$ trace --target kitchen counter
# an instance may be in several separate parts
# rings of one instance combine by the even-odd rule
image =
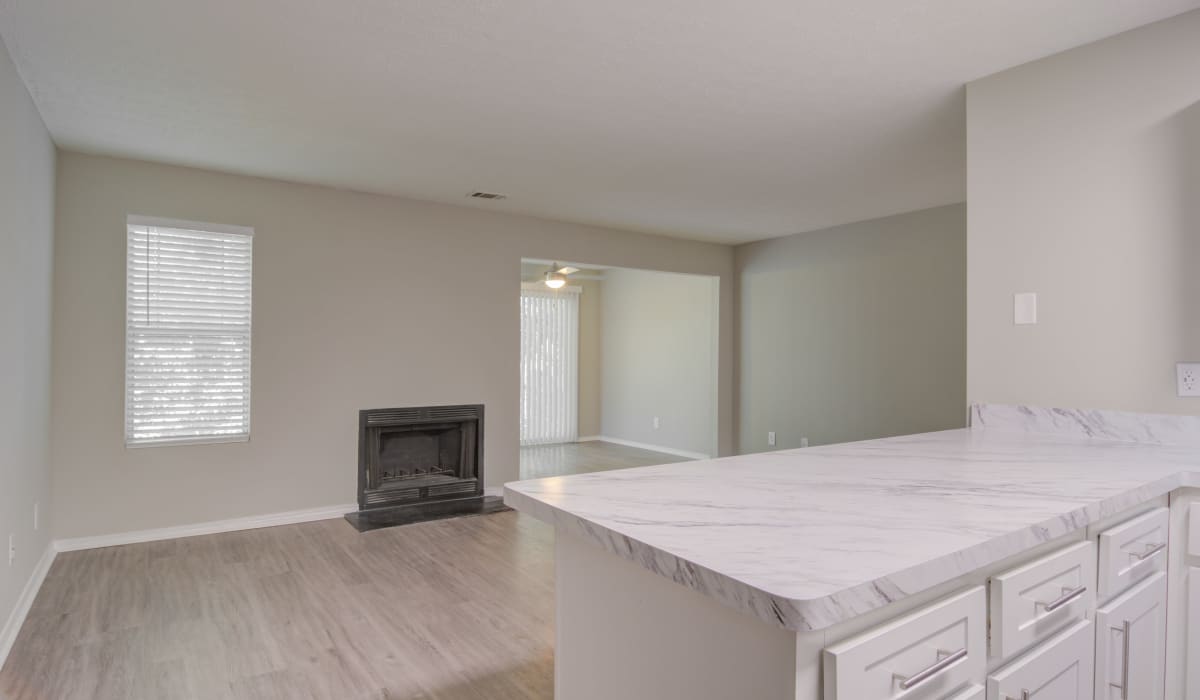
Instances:
[[[1087,436],[1100,433],[1066,413],[1056,416],[1071,426],[1058,434],[1017,431],[1018,421],[995,420],[1001,428],[983,428],[990,416],[976,413],[973,428],[845,444],[512,483],[505,486],[505,503],[568,534],[774,626],[800,632],[825,629],[1020,553],[1180,488],[1200,485],[1200,453],[1195,446],[1176,446]]]

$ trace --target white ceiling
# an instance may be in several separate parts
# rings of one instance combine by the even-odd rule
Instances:
[[[1200,6],[1200,0],[349,0],[0,0],[0,31],[56,142],[63,147],[723,242],[749,241],[964,200],[964,82]],[[476,189],[506,193],[506,201],[478,203],[463,196]]]

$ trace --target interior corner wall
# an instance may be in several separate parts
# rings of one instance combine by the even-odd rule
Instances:
[[[966,416],[965,389],[965,205],[956,204],[738,246],[735,251],[739,313],[738,411],[739,451],[744,453],[800,447],[802,438],[815,445],[963,427]],[[776,446],[768,446],[768,432],[776,433]]]
[[[39,561],[49,546],[51,529],[50,422],[52,264],[54,236],[55,147],[3,44],[0,42],[0,329],[0,473],[0,539],[5,557],[0,562],[0,630],[4,629]],[[17,556],[10,567],[7,560],[8,535],[13,535]],[[34,504],[40,505],[39,528],[34,529]]]
[[[714,342],[718,280],[707,276],[668,274],[637,269],[612,269],[605,272],[602,301],[602,434],[606,437],[701,455],[713,455],[715,448],[715,385],[719,351]]]
[[[482,402],[486,407],[484,470],[488,487],[519,478],[519,297],[513,291],[521,276],[521,258],[555,259],[732,277],[732,247],[551,221],[528,217],[124,159],[61,151],[58,164],[54,312],[53,463],[57,537],[93,536],[350,503],[356,496],[357,412],[362,408]],[[128,213],[254,227],[252,428],[250,442],[126,449],[123,444],[125,220]],[[732,362],[727,360],[720,367],[720,439],[723,450],[732,449]],[[721,296],[721,357],[732,357],[732,295]]]
[[[978,80],[968,85],[968,397],[975,401],[1200,415],[1200,400],[1176,397],[1175,366],[1178,361],[1200,361],[1200,69],[1200,11],[1194,11]],[[1020,292],[1038,293],[1038,324],[1013,324],[1013,294]]]

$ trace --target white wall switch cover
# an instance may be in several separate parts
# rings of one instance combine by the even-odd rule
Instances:
[[[1037,293],[1028,292],[1026,293],[1018,293],[1014,295],[1014,325],[1029,325],[1037,323]]]
[[[776,446],[776,433],[773,431],[769,431],[767,435],[767,442],[768,446]]]
[[[801,448],[805,448],[809,447],[809,439],[806,437],[801,437],[800,442],[800,446]]]
[[[1200,362],[1181,362],[1177,364],[1177,393],[1179,397],[1200,397]]]

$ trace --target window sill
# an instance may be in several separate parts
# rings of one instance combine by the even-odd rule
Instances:
[[[142,440],[134,442],[125,441],[126,449],[136,449],[156,447],[214,444],[249,442],[249,434],[241,434],[239,435],[202,437],[171,438],[152,440]]]

